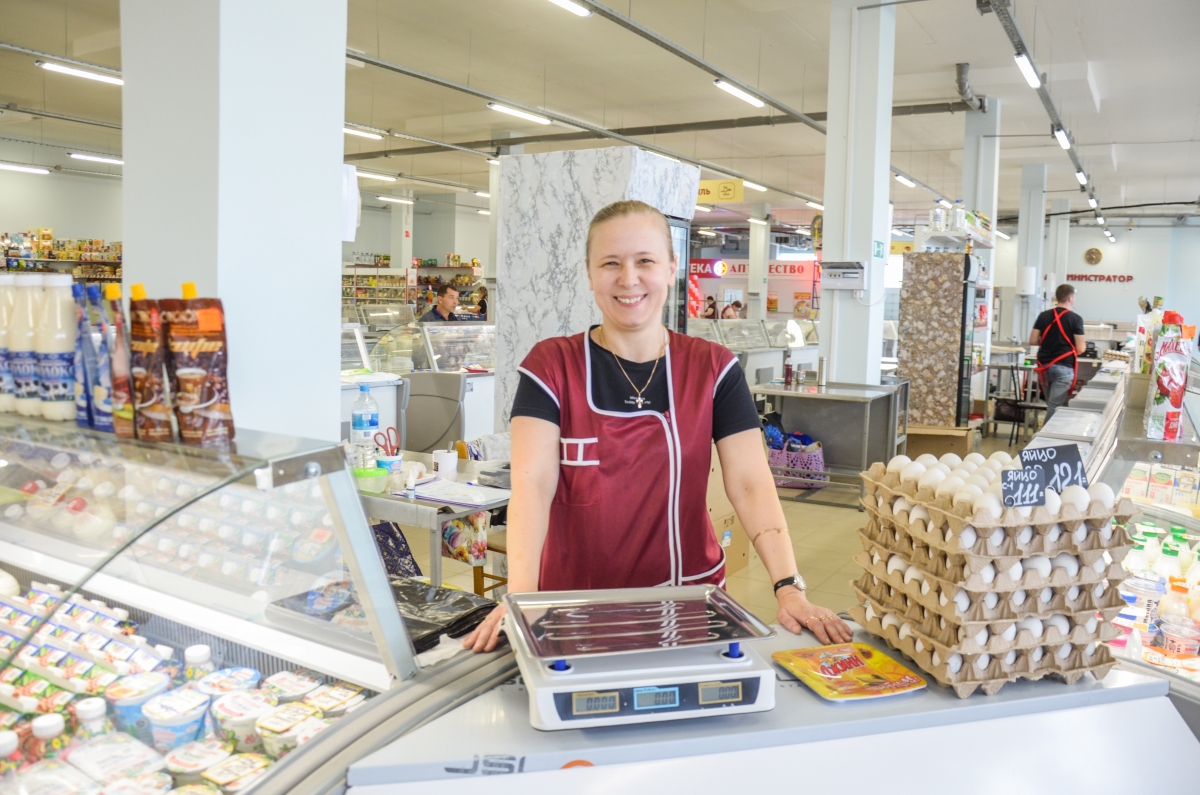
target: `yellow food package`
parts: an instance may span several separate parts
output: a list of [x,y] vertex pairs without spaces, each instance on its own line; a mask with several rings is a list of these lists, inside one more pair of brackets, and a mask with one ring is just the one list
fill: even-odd
[[926,687],[926,680],[868,644],[850,643],[814,647],[773,653],[773,658],[821,697],[833,701],[879,698],[919,690]]

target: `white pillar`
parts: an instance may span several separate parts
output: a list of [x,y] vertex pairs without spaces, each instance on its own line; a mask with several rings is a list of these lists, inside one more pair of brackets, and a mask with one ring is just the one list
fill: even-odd
[[[998,98],[988,98],[988,111],[967,111],[965,122],[962,199],[967,209],[985,214],[995,227],[997,216],[1000,139],[1001,103]],[[993,303],[995,260],[993,249],[979,248],[972,253],[979,261],[979,283],[988,285],[983,293],[990,322]],[[972,391],[974,399],[984,399],[986,395],[987,371],[972,378]],[[983,346],[985,363],[990,360],[991,337],[990,330],[976,330],[974,342]]]
[[890,183],[890,150],[896,10],[892,7],[857,9],[860,0],[833,0],[831,14],[828,127],[824,192],[825,203],[823,259],[829,261],[859,261],[868,263],[868,288],[861,297],[844,290],[823,290],[820,318],[820,350],[828,359],[828,380],[874,384],[879,383],[883,317],[884,268],[890,241],[888,214]]
[[[1042,263],[1044,240],[1045,208],[1045,197],[1047,174],[1047,164],[1026,164],[1022,170],[1021,195],[1018,220],[1017,293],[1013,308],[1013,333],[1019,340],[1026,340],[1037,314],[1042,309]],[[1023,295],[1022,285],[1026,285],[1032,278],[1033,294]]]
[[[747,271],[748,283],[746,317],[750,320],[761,320],[766,318],[766,305],[768,285],[769,256],[771,237],[771,226],[762,224],[749,223],[749,257]],[[751,217],[769,222],[770,205],[766,203],[753,203],[751,209]],[[681,252],[681,256],[685,256],[687,252]]]
[[390,245],[389,250],[393,268],[407,268],[411,267],[413,241],[412,237],[413,223],[413,205],[394,203],[389,203],[391,215],[390,232]]
[[1066,282],[1068,270],[1068,248],[1070,215],[1065,214],[1070,212],[1071,203],[1069,199],[1053,199],[1050,204],[1052,216],[1049,225],[1047,248],[1049,263],[1046,271],[1053,274],[1053,283],[1048,285],[1051,294],[1060,285]]
[[201,296],[220,296],[225,306],[232,408],[237,427],[336,441],[340,435],[339,359],[342,161],[347,0],[312,0],[300,14],[289,0],[193,0],[187,3],[122,0],[120,9],[123,78],[123,194],[125,283],[144,283],[150,297],[178,297],[182,281],[195,281]]

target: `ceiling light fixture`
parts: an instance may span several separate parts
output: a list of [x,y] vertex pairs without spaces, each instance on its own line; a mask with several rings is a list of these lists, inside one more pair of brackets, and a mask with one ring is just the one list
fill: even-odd
[[823,205],[819,203],[812,201],[806,201],[807,206],[817,210],[823,211],[825,209]]
[[489,215],[491,214],[489,210],[477,209],[479,210],[476,210],[477,213],[483,215]]
[[709,237],[715,237],[717,233],[707,230],[701,229],[696,231],[698,235]]
[[1101,216],[1098,215],[1096,218],[1097,225],[1104,226],[1105,222],[1105,219]]
[[745,188],[747,188],[758,191],[763,192],[767,191],[767,188],[761,185],[749,181],[743,180],[743,184]]
[[1089,208],[1096,209],[1098,205],[1096,198],[1092,196],[1089,196],[1088,199]]
[[898,228],[891,228],[891,236],[901,237],[907,234],[902,230]]
[[490,193],[485,192],[481,191],[473,191],[474,195],[485,198],[490,198]]
[[487,158],[486,162],[492,165],[499,165],[500,161],[497,159],[491,158]]
[[543,125],[550,125],[551,119],[542,116],[496,103],[490,101],[487,106],[493,110],[524,119]]
[[1059,144],[1063,150],[1069,150],[1071,147],[1071,141],[1066,131],[1060,127],[1055,128],[1053,133]]
[[379,195],[376,198],[381,201],[400,204],[410,205],[414,205],[414,200],[391,196]]
[[356,170],[356,177],[361,178],[392,182],[398,181],[395,176],[367,172],[360,170]]
[[894,179],[907,187],[912,188],[916,188],[916,183],[912,180],[905,176],[901,174],[896,174]]
[[947,200],[943,198],[937,200],[937,204],[949,209],[953,207],[952,203]]
[[682,163],[678,158],[658,152],[651,150],[642,150],[651,154],[673,162]]
[[7,163],[0,163],[0,169],[5,170],[27,173],[45,175],[50,173],[49,169],[41,167],[20,165]]
[[757,108],[765,107],[765,103],[758,98],[740,88],[721,79],[715,79],[714,83],[717,87]]
[[1023,76],[1030,87],[1036,89],[1041,87],[1042,83],[1041,79],[1028,56],[1023,53],[1015,53],[1014,58],[1017,66]]
[[55,63],[37,60],[35,64],[46,70],[79,77],[115,85],[123,85],[124,82],[122,78],[79,69]]
[[591,15],[592,11],[583,6],[569,0],[550,0],[550,2],[580,17],[587,17]]
[[995,233],[1000,238],[1007,240],[1011,239],[1010,235],[1003,232],[996,228]]
[[119,165],[125,165],[122,159],[79,153],[70,153],[69,157],[75,159],[98,162]]
[[768,223],[767,221],[751,217],[746,220],[753,224],[766,226]]
[[344,134],[375,140],[382,140],[383,136],[375,133],[355,129],[348,127],[344,127],[343,130]]
[[1088,181],[1088,178],[1085,172],[1081,171],[1076,171],[1075,176],[1080,185],[1086,185]]
[[711,212],[713,208],[706,207],[699,205],[695,205],[695,210],[701,212]]

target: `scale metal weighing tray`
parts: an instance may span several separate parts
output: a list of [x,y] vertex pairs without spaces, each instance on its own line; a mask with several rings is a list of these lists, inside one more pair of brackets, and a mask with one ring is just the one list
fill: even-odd
[[504,597],[509,612],[505,623],[529,696],[531,725],[540,731],[649,722],[769,710],[774,706],[775,672],[769,662],[741,642],[771,637],[773,631],[714,584],[626,589],[508,594]]

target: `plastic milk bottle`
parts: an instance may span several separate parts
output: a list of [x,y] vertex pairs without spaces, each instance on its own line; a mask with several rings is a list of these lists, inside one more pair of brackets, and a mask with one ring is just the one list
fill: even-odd
[[76,305],[72,292],[73,277],[69,274],[48,274],[43,277],[45,286],[44,301],[35,341],[40,388],[42,416],[48,420],[70,421],[76,419],[74,361],[76,337],[78,333]]

